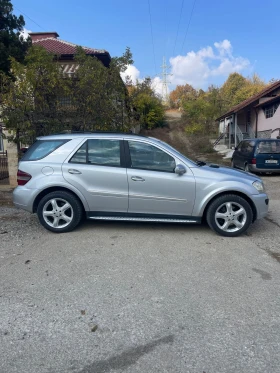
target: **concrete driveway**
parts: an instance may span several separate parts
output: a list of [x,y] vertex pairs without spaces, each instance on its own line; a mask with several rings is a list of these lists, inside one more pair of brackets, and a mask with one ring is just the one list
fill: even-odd
[[8,207],[1,207],[0,215],[0,373],[97,373],[106,372],[237,373],[278,372],[280,364],[279,346],[280,338],[280,177],[271,176],[264,178],[271,200],[269,217],[255,223],[245,236],[232,239],[217,236],[206,226],[167,225],[99,222],[87,222],[73,233],[57,235],[48,232],[39,226],[36,216]]

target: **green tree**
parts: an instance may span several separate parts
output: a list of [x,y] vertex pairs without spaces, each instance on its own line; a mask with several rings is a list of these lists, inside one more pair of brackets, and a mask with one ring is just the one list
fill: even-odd
[[114,58],[109,68],[105,67],[98,59],[86,55],[82,48],[78,48],[77,54],[75,59],[79,67],[74,77],[67,80],[68,87],[71,97],[71,104],[74,109],[69,113],[68,118],[71,119],[72,127],[77,130],[128,130],[130,117],[127,107],[128,96],[126,88],[120,76],[120,71],[124,70],[126,65],[131,59],[131,54],[128,48],[122,57],[118,58]]
[[226,81],[221,88],[221,92],[225,100],[227,108],[235,105],[239,103],[237,98],[236,97],[237,92],[244,87],[245,87],[247,82],[245,77],[244,77],[240,74],[235,72],[235,73],[230,74]]
[[151,129],[162,125],[164,117],[164,108],[161,102],[161,99],[157,96],[152,88],[152,82],[150,78],[146,78],[141,82],[137,82],[135,86],[130,86],[129,92],[130,96],[130,104],[132,108],[134,124],[139,124],[143,127],[147,129]]
[[128,107],[128,94],[119,72],[127,61],[124,55],[120,61],[116,58],[112,67],[107,68],[97,59],[86,55],[82,48],[78,48],[76,59],[78,68],[75,74],[71,77],[64,75],[59,60],[40,46],[32,46],[29,50],[23,64],[12,58],[11,63],[14,79],[2,73],[1,78],[1,86],[2,116],[6,126],[10,131],[9,140],[17,143],[19,148],[20,143],[30,143],[38,136],[64,131],[78,130],[127,130],[130,126],[130,111]]
[[65,127],[63,112],[59,111],[58,98],[67,92],[67,87],[58,63],[54,63],[53,56],[40,46],[34,46],[30,48],[23,65],[11,57],[11,67],[13,71],[13,78],[2,73],[1,77],[2,87],[1,93],[2,115],[6,127],[10,132],[9,140],[16,142],[19,148],[20,143],[29,143],[33,141],[36,136],[57,132]]
[[10,0],[0,0],[0,71],[8,75],[11,75],[11,62],[10,58],[12,57],[19,62],[23,62],[27,51],[31,44],[31,39],[24,40],[20,33],[23,29],[25,22],[23,16],[21,15],[18,17],[13,14],[13,7]]
[[239,103],[254,95],[258,93],[266,87],[266,83],[262,80],[260,78],[257,74],[254,74],[253,76],[246,79],[246,84],[239,89],[236,93],[234,97],[234,99],[235,103]]

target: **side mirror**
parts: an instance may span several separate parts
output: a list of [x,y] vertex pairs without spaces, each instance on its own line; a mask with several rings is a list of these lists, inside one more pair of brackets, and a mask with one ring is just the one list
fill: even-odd
[[177,164],[179,165],[176,165],[175,169],[175,173],[179,175],[184,175],[182,174],[186,173],[187,170],[186,169],[182,164]]

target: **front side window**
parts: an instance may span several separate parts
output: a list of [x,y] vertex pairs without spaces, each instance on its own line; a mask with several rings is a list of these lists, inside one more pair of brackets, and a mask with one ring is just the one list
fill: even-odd
[[176,165],[174,158],[160,149],[152,145],[134,141],[128,141],[131,159],[131,167],[137,169],[151,170],[155,171],[168,172],[174,172]]
[[240,142],[242,143],[239,143],[236,149],[237,151],[241,151],[242,145],[244,143]]
[[61,146],[69,140],[37,140],[27,151],[23,157],[22,156],[21,161],[34,161],[39,160],[46,157],[48,155]]
[[247,153],[248,151],[248,143],[249,142],[246,141],[242,142],[241,152],[243,153]]
[[98,139],[89,139],[83,144],[70,160],[71,163],[81,163],[106,166],[117,167],[121,167],[120,152],[120,140]]

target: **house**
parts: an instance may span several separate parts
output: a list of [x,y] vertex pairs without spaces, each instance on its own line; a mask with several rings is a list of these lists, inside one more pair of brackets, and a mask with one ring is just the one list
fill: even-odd
[[[75,60],[75,56],[78,45],[70,42],[59,39],[59,36],[57,32],[33,32],[29,34],[33,45],[39,45],[46,49],[49,52],[55,55],[55,59],[61,64],[64,76],[72,76],[78,68],[78,64]],[[18,158],[17,149],[13,143],[9,143],[3,134],[7,136],[9,134],[0,119],[0,182],[4,181],[4,182],[14,186],[17,185],[16,178]],[[109,67],[111,61],[111,57],[109,51],[86,47],[82,47],[88,56],[96,57],[105,67]],[[62,105],[69,105],[69,97],[61,97],[60,99]]]
[[[75,63],[74,58],[76,53],[76,49],[79,45],[66,41],[59,39],[59,36],[57,32],[33,32],[29,33],[33,45],[39,45],[46,49],[49,52],[57,56],[59,61],[63,67],[63,72],[70,75],[74,73],[77,68],[77,63]],[[111,61],[111,57],[108,51],[102,50],[86,47],[82,47],[87,55],[95,57],[102,62],[104,66],[108,67]]]
[[219,131],[220,135],[213,145],[217,145],[218,143],[228,145],[229,149],[233,145],[235,146],[244,139],[249,138],[275,138],[280,135],[280,81],[276,81],[262,90],[262,91],[247,99],[235,106],[215,120],[219,122]]

